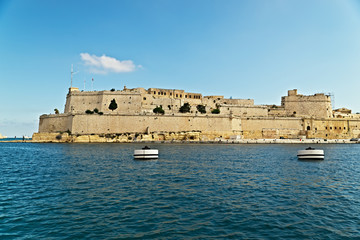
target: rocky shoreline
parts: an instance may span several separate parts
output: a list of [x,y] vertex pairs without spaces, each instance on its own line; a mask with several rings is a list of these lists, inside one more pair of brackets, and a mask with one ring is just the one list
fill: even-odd
[[17,143],[138,143],[147,144],[151,143],[156,144],[162,143],[160,144],[353,144],[360,143],[360,141],[350,141],[350,139],[333,139],[329,140],[325,139],[253,139],[231,140],[226,139],[224,140],[216,140],[207,141],[185,140],[155,140],[151,141],[147,140],[143,141],[109,141],[111,140],[106,141],[102,140],[103,141],[98,141],[89,138],[86,142],[85,138],[80,141],[72,141],[50,140],[23,140],[25,141],[20,140],[0,141],[0,143],[10,143],[8,142]]

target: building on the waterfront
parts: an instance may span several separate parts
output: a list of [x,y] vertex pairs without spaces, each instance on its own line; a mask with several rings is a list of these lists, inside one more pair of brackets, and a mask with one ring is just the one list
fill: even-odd
[[[176,89],[140,88],[104,91],[81,91],[77,88],[71,87],[67,95],[64,113],[44,115],[40,116],[39,133],[34,134],[33,139],[41,138],[49,134],[54,137],[58,133],[68,133],[73,136],[97,135],[101,137],[112,136],[128,136],[129,141],[136,140],[207,140],[240,138],[251,139],[302,138],[345,139],[360,136],[360,114],[352,114],[350,110],[343,108],[332,111],[331,96],[322,93],[306,96],[298,94],[296,89],[288,91],[288,95],[281,98],[281,105],[255,105],[253,99],[227,99],[222,96],[203,96],[199,93],[192,93]],[[154,110],[162,109],[161,113]],[[187,110],[183,110],[185,105]]]

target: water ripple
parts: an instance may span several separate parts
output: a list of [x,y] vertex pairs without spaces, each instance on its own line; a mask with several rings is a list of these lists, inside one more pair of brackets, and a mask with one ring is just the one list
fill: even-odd
[[133,150],[142,146],[135,144],[55,144],[1,143],[0,148],[0,233],[1,239],[143,239],[353,239],[360,237],[360,168],[357,157],[360,151],[360,145],[316,145],[326,151],[325,161],[306,162],[296,160],[296,152],[301,145],[156,145],[160,152],[159,161],[133,161],[132,156]]

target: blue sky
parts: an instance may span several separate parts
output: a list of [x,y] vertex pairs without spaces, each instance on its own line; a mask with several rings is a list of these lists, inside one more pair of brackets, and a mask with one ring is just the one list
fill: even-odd
[[322,92],[335,94],[335,108],[346,107],[360,113],[360,103],[358,95],[360,87],[360,2],[348,0],[235,0],[155,0],[103,1],[31,0],[15,1],[0,0],[0,133],[9,136],[31,135],[38,130],[38,119],[41,114],[52,113],[54,108],[63,111],[67,92],[70,85],[70,69],[72,63],[77,73],[74,77],[73,86],[83,89],[85,79],[87,91],[91,89],[91,78],[94,78],[94,89],[97,90],[141,87],[147,88],[152,87],[175,89],[183,89],[190,92],[199,92],[205,95],[222,95],[226,97],[255,99],[255,104],[280,104],[281,96],[286,95],[287,90],[297,88],[299,93],[307,95]]

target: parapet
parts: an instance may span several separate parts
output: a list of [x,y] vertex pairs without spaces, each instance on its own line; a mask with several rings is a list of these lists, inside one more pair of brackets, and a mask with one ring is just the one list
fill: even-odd
[[297,94],[297,89],[292,89],[294,90],[288,90],[288,96],[296,96]]
[[79,88],[74,87],[70,87],[69,89],[69,93],[72,92],[80,92],[79,89]]

